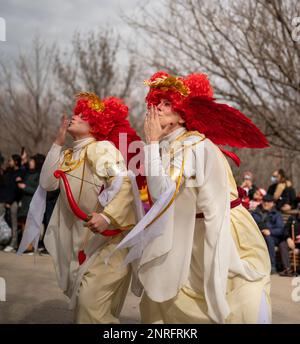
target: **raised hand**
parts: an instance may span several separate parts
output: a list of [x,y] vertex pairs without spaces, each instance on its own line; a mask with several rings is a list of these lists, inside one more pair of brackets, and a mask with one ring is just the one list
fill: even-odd
[[152,106],[151,106],[145,119],[144,128],[145,135],[147,143],[156,142],[168,134],[172,131],[172,124],[167,125],[164,129],[162,127],[159,120],[159,113],[156,107]]
[[66,135],[69,123],[69,121],[67,118],[66,111],[61,118],[61,122],[56,138],[54,142],[59,145],[62,146],[65,144]]

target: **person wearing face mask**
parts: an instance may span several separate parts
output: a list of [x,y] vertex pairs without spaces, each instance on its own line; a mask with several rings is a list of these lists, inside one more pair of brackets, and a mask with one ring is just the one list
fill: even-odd
[[149,89],[146,99],[148,110],[144,126],[147,145],[144,147],[147,182],[153,205],[144,217],[117,247],[117,249],[130,248],[125,263],[136,262],[142,298],[140,305],[142,323],[267,323],[271,321],[270,289],[270,264],[266,244],[255,222],[248,211],[243,207],[231,169],[225,156],[231,157],[238,165],[239,159],[234,153],[224,150],[222,146],[263,148],[267,146],[266,138],[254,124],[241,112],[225,104],[220,104],[214,99],[212,87],[206,75],[201,73],[191,74],[185,77],[177,77],[164,72],[158,72],[145,82]]
[[271,177],[271,184],[267,191],[268,194],[273,196],[275,204],[277,209],[283,212],[287,212],[291,210],[295,202],[296,197],[296,193],[292,185],[292,183],[287,177],[284,170],[280,169],[274,171]]
[[[128,174],[125,159],[129,163],[134,154],[128,154],[129,143],[141,141],[127,119],[129,109],[119,98],[109,97],[101,100],[94,93],[78,93],[71,122],[64,116],[55,141],[47,155],[40,177],[40,185],[31,203],[24,234],[18,253],[22,253],[29,241],[37,247],[39,236],[39,226],[35,227],[35,223],[42,224],[46,204],[46,192],[61,189],[46,232],[44,241],[46,249],[53,258],[59,286],[70,299],[70,308],[75,309],[74,316],[75,323],[119,323],[119,316],[127,291],[131,275],[130,267],[122,267],[121,264],[128,250],[121,250],[108,265],[104,262],[105,258],[136,223],[138,216],[137,212],[139,195],[135,176]],[[74,139],[72,148],[63,150],[67,131]],[[64,185],[54,176],[54,172],[63,178]]]
[[268,189],[268,194],[274,194],[276,187],[279,181],[279,172],[280,171],[276,170],[272,173],[271,179],[270,177],[271,184]]

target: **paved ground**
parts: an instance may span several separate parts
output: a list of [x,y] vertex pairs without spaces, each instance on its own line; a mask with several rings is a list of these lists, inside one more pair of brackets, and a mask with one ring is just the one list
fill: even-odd
[[[8,253],[0,252],[0,277],[4,278],[6,282],[7,296],[6,302],[0,302],[0,323],[63,323],[72,323],[72,312],[68,310],[67,300],[58,288],[56,282],[54,270],[50,256],[39,256],[35,257],[26,255],[19,257],[12,253]],[[293,290],[296,286],[292,286],[292,278],[284,278],[277,276],[272,276],[273,323],[296,323],[300,324],[300,300],[296,302],[292,301],[291,296]],[[138,303],[139,299],[133,295],[129,293],[121,315],[121,321],[124,323],[139,323]],[[300,285],[300,277],[297,285]],[[300,299],[300,287],[298,294]]]

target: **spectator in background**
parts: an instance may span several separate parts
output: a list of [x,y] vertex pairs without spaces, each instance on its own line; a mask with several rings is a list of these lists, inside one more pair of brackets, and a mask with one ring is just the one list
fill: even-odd
[[10,244],[4,248],[4,252],[11,252],[16,250],[18,245],[18,227],[17,216],[18,206],[21,199],[22,194],[18,188],[18,183],[22,182],[24,174],[24,171],[20,170],[21,164],[21,157],[17,154],[13,154],[8,161],[8,165],[5,171],[2,185],[1,190],[1,198],[0,202],[5,202],[6,214],[7,212],[6,220],[12,229],[12,239]]
[[3,167],[4,161],[4,159],[2,155],[0,155],[0,206],[0,216],[4,215],[4,219],[8,224],[11,228],[11,220],[10,211],[9,206],[10,208],[9,201],[10,201],[9,194],[7,188],[7,186],[10,180],[9,176],[7,172]]
[[[5,171],[3,167],[4,163],[4,158],[0,152],[0,216],[1,218],[4,214],[4,218],[8,223],[11,227],[11,222],[9,218],[8,222],[6,216],[7,214],[7,199],[6,197],[7,195],[5,191],[6,191],[6,178]],[[1,244],[0,249],[3,249],[3,247]]]
[[250,200],[249,205],[249,211],[253,211],[262,203],[263,197],[267,194],[266,190],[262,188],[258,188],[255,192],[252,200]]
[[252,200],[255,192],[257,188],[253,183],[253,174],[249,171],[245,171],[243,175],[243,181],[240,187],[245,190],[247,195],[249,198],[249,200]]
[[271,177],[271,184],[268,189],[267,193],[273,196],[275,201],[277,210],[283,211],[283,212],[291,210],[295,202],[296,198],[296,194],[294,188],[292,187],[292,183],[287,177],[285,173],[282,169],[274,171]]
[[284,226],[281,214],[274,206],[273,196],[268,194],[263,197],[262,204],[257,207],[252,213],[252,215],[263,235],[265,239],[268,249],[270,257],[271,263],[271,273],[273,274],[277,272],[276,263],[275,246],[279,246],[279,244],[285,239],[283,238],[284,232]]
[[284,231],[284,240],[280,246],[280,251],[284,270],[278,274],[281,276],[292,277],[294,276],[289,257],[289,249],[293,250],[296,248],[300,249],[300,216],[299,211],[296,216],[290,216],[285,226]]
[[[37,154],[29,159],[29,168],[25,174],[23,183],[18,184],[19,189],[23,191],[23,195],[21,203],[18,214],[19,221],[21,225],[22,233],[23,233],[25,226],[27,214],[29,210],[30,203],[34,193],[39,185],[39,180],[41,169],[45,158],[42,154]],[[32,253],[33,249],[33,246],[30,246],[27,251]]]

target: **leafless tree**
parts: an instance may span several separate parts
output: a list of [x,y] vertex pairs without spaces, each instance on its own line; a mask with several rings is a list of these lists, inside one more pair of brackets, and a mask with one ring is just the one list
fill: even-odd
[[120,36],[115,34],[112,30],[107,29],[96,33],[92,32],[85,34],[79,33],[75,33],[72,43],[72,47],[71,52],[66,52],[57,54],[55,62],[55,71],[57,74],[63,94],[70,102],[74,102],[74,94],[83,90],[94,92],[102,98],[110,95],[114,95],[123,98],[128,97],[130,93],[131,84],[133,80],[135,68],[134,62],[127,57],[126,52],[120,49]]
[[21,53],[16,61],[10,65],[1,63],[0,70],[1,85],[0,100],[1,140],[1,146],[4,147],[7,143],[17,151],[24,145],[28,153],[44,152],[48,148],[47,144],[52,138],[55,121],[55,99],[52,90],[53,83],[51,78],[51,74],[55,48],[46,46],[38,37],[33,41],[31,51],[28,55]]
[[115,96],[124,99],[130,110],[130,119],[133,126],[141,133],[140,108],[139,102],[135,102],[134,95],[136,90],[137,78],[137,70],[138,66],[126,46],[122,36],[110,28],[106,28],[97,32],[79,33],[75,33],[73,38],[71,50],[58,53],[55,60],[55,73],[58,77],[59,87],[62,91],[61,102],[71,108],[74,103],[74,95],[80,91],[87,91],[96,93],[99,97]]
[[292,19],[300,14],[300,2],[296,0],[258,0],[252,1],[230,0],[164,0],[157,9],[141,8],[138,17],[124,18],[130,26],[141,35],[147,49],[139,52],[144,57],[145,65],[151,65],[155,70],[162,69],[180,75],[198,71],[207,73],[211,79],[217,99],[228,102],[238,107],[250,117],[266,134],[273,148],[265,151],[265,156],[279,150],[283,153],[284,157],[293,156],[294,162],[300,151],[300,129],[299,120],[300,98],[300,44],[293,39]]

